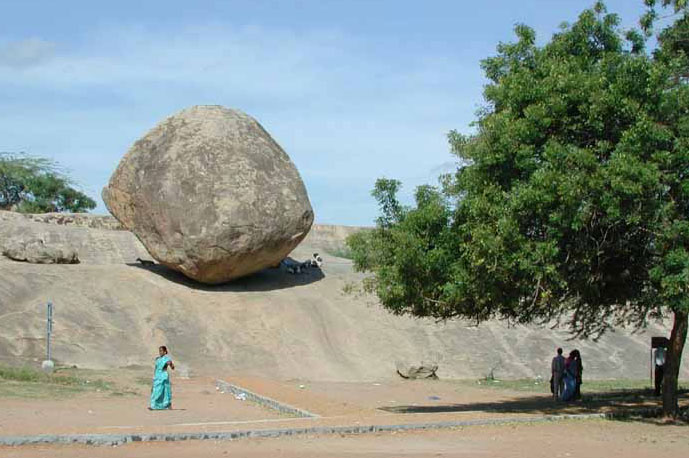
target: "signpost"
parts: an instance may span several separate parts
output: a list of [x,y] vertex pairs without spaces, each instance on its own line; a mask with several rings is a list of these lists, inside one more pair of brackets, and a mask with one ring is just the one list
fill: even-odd
[[53,306],[52,302],[47,302],[47,316],[46,339],[46,344],[47,356],[46,360],[42,364],[42,368],[44,371],[49,373],[53,371],[54,367],[54,363],[52,360],[51,338],[53,326]]

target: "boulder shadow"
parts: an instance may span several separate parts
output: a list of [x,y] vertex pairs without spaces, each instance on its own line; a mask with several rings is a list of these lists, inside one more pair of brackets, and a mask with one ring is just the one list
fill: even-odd
[[210,292],[264,292],[285,289],[312,284],[326,278],[321,268],[310,268],[299,274],[292,274],[287,271],[287,267],[282,265],[277,268],[267,268],[253,274],[225,283],[214,285],[203,284],[187,277],[181,273],[160,264],[150,265],[143,265],[139,263],[126,263],[130,266],[145,270],[174,283],[196,290]]

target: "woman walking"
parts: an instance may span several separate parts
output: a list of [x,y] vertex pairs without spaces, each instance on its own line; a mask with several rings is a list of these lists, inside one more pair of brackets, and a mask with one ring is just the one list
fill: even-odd
[[175,369],[174,364],[168,355],[167,347],[162,345],[159,349],[159,357],[156,358],[154,375],[149,410],[172,409],[171,394],[171,387],[168,370],[168,367],[173,370]]

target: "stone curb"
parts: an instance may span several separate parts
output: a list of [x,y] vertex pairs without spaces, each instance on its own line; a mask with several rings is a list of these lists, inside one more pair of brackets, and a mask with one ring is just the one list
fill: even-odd
[[277,411],[281,413],[303,418],[319,418],[319,415],[314,414],[305,410],[301,409],[285,404],[273,399],[253,392],[249,390],[219,379],[216,382],[216,387],[218,388],[223,392],[228,392],[234,395],[243,395],[245,399],[258,404]]
[[611,414],[590,414],[557,415],[525,418],[486,419],[476,420],[435,422],[410,424],[340,426],[322,426],[295,428],[244,430],[225,432],[166,433],[152,434],[88,434],[64,435],[8,436],[0,436],[0,446],[19,446],[43,444],[75,444],[105,446],[114,446],[137,442],[175,441],[198,440],[236,440],[250,438],[274,438],[288,436],[310,435],[359,434],[400,431],[413,431],[439,429],[447,429],[476,426],[539,423],[568,420],[585,419],[600,419],[611,418]]

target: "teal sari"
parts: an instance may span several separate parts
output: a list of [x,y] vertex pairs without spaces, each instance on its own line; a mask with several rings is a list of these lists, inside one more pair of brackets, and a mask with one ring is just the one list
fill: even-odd
[[166,355],[156,358],[154,375],[150,403],[150,408],[154,410],[168,409],[171,405],[171,386],[168,372],[166,369],[166,364],[172,360]]

